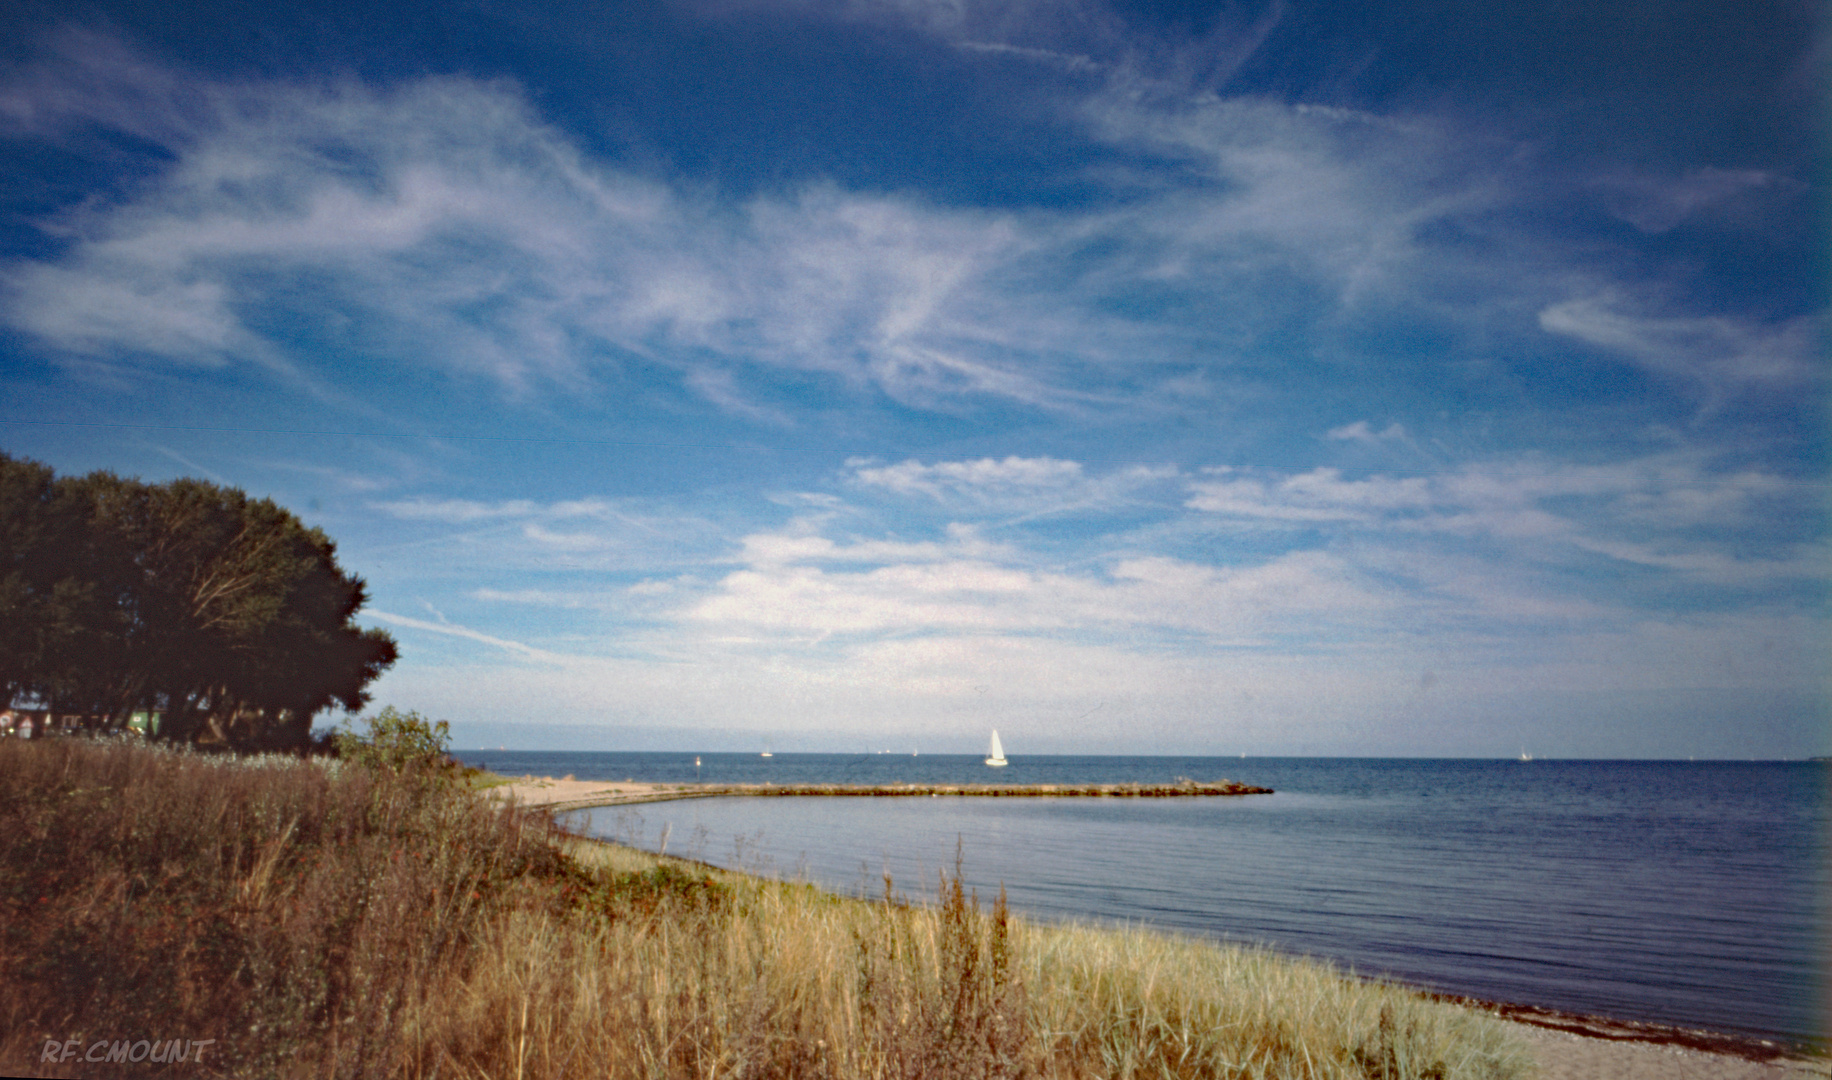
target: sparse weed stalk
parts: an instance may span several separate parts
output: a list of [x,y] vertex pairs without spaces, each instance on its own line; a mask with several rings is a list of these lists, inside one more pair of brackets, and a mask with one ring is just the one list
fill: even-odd
[[1267,952],[1130,930],[1030,924],[963,891],[957,868],[933,905],[853,898],[566,837],[547,818],[514,811],[461,785],[416,783],[414,773],[289,760],[239,762],[142,746],[0,741],[0,868],[0,1071],[44,1073],[35,1056],[45,1040],[134,1030],[220,1040],[218,1066],[231,1075],[543,1078],[913,1078],[1252,1077],[1501,1080],[1525,1075],[1525,1061],[1491,1018]]

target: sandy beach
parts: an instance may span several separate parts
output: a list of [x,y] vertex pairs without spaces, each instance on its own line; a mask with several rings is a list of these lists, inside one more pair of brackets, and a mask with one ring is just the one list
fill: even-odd
[[579,808],[690,797],[709,785],[679,784],[661,784],[642,782],[579,781],[570,778],[522,777],[511,779],[510,783],[488,789],[490,793],[502,798],[510,798],[528,806]]
[[[1534,1053],[1544,1080],[1799,1080],[1810,1077],[1832,1077],[1832,1061],[1778,1056],[1765,1060],[1769,1053],[1756,1043],[1732,1039],[1719,1040],[1727,1047],[1739,1047],[1738,1052],[1694,1048],[1654,1028],[1630,1029],[1547,1013],[1545,1019],[1508,1019]],[[521,777],[489,790],[499,797],[513,799],[525,805],[572,809],[701,797],[731,791],[730,786]],[[1613,1029],[1610,1037],[1567,1030],[1571,1026]]]
[[1832,1077],[1832,1062],[1783,1057],[1764,1062],[1732,1054],[1707,1052],[1676,1045],[1645,1041],[1620,1041],[1580,1035],[1519,1022],[1512,1022],[1521,1038],[1529,1044],[1540,1067],[1542,1080],[1801,1080],[1808,1077]]

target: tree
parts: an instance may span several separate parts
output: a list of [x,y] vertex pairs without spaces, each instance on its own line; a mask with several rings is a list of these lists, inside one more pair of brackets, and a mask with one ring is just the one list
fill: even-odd
[[51,469],[36,462],[18,461],[0,453],[0,705],[23,698],[50,698],[67,689],[73,680],[72,659],[97,648],[96,634],[103,632],[112,617],[97,582],[84,572],[90,563],[81,505],[69,485],[57,482]]
[[365,687],[395,662],[399,652],[390,635],[352,622],[367,599],[364,581],[337,565],[334,542],[270,500],[190,478],[153,486],[104,472],[54,481],[44,466],[0,458],[0,620],[34,626],[0,638],[0,692],[87,717],[92,727],[119,727],[136,708],[163,711],[162,738],[247,747],[293,748],[308,742],[313,715],[336,703],[353,712],[368,702]]

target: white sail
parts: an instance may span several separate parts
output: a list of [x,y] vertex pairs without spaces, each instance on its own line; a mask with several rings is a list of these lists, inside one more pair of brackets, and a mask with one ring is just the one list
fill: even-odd
[[985,760],[986,765],[995,767],[1006,766],[1008,762],[1003,753],[1002,745],[996,729],[991,733],[990,754]]

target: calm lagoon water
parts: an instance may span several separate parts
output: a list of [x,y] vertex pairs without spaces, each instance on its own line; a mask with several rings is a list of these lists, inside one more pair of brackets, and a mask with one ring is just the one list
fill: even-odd
[[[1362,971],[1474,997],[1796,1041],[1824,1038],[1819,979],[1826,955],[1820,934],[1827,904],[1827,765],[1800,763],[1021,757],[995,775],[972,756],[701,754],[700,778],[708,781],[1085,783],[1229,778],[1274,788],[1277,794],[1242,798],[1131,800],[935,798],[690,800],[581,814],[578,823],[588,831],[655,849],[667,835],[668,851],[724,865],[807,878],[839,890],[878,893],[888,871],[901,895],[927,896],[961,845],[966,881],[987,898],[1004,884],[1014,908],[1037,917],[1133,921],[1329,958]],[[461,755],[507,772],[663,781],[692,780],[694,754],[495,753]]]

